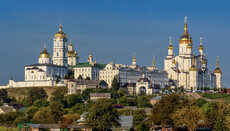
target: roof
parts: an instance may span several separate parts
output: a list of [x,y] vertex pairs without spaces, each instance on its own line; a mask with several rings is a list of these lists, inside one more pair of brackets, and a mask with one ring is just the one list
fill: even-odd
[[120,119],[120,127],[118,128],[129,128],[129,129],[134,127],[133,120],[133,116],[121,116],[119,117]]
[[[56,67],[67,68],[65,66],[61,66],[50,63],[41,63],[43,64],[38,63],[37,64],[27,65],[24,67],[35,66],[45,66]],[[33,69],[33,68],[32,67],[32,69]]]
[[76,85],[99,85],[104,83],[105,84],[107,83],[103,80],[81,80],[77,79],[75,80],[70,80],[67,82],[76,82]]
[[149,99],[152,100],[160,100],[161,98],[161,96],[156,96],[156,97]]
[[19,111],[24,112],[24,113],[31,107],[23,107],[18,110]]
[[72,66],[73,68],[84,67],[90,67],[103,68],[105,67],[105,64],[98,64],[100,63],[91,64],[87,62],[88,63],[78,63],[74,66]]
[[90,93],[90,97],[111,97],[111,93]]
[[29,124],[29,126],[31,126],[33,128],[37,128],[42,124]]
[[0,110],[1,108],[3,112],[6,113],[10,112],[15,111],[14,107],[12,106],[0,106]]
[[58,124],[41,124],[37,127],[40,128],[46,128],[59,129],[60,127],[60,125]]
[[141,82],[143,79],[143,82],[150,82],[148,78],[141,78],[136,82]]

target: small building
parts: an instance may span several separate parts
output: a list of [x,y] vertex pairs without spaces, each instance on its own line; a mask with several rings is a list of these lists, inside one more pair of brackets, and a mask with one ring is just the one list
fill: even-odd
[[110,99],[111,97],[111,93],[90,93],[90,100],[95,101],[98,99],[106,98]]
[[157,96],[155,97],[150,99],[151,106],[152,104],[154,106],[161,98],[161,96]]
[[68,94],[73,94],[77,92],[77,91],[81,91],[81,92],[88,88],[92,88],[95,89],[100,87],[105,88],[107,88],[107,83],[105,81],[101,80],[81,80],[75,79],[77,80],[69,80],[67,86],[69,90]]
[[120,121],[120,127],[115,128],[115,127],[111,129],[114,131],[118,131],[116,130],[123,131],[133,131],[134,129],[134,120],[133,116],[121,116],[119,117]]
[[134,96],[136,93],[136,83],[125,83],[127,84],[123,84],[125,85],[121,87],[124,88],[128,91],[128,92],[130,96]]
[[16,110],[13,106],[9,106],[7,105],[5,106],[0,106],[0,114],[5,114],[13,111],[17,111]]

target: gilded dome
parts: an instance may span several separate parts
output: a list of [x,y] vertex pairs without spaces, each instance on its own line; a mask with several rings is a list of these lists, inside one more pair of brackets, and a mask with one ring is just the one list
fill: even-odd
[[173,47],[171,43],[171,35],[170,37],[170,46],[169,44],[168,49],[173,50]]
[[204,50],[204,47],[202,45],[202,37],[200,37],[200,43],[199,50]]
[[192,49],[192,45],[190,43],[187,47],[188,49]]
[[68,51],[67,56],[70,57],[74,57],[78,58],[79,57],[77,53],[78,52],[72,51]]
[[55,38],[59,37],[60,38],[66,38],[66,34],[62,31],[62,27],[61,22],[60,20],[59,31],[55,34]]
[[197,71],[197,69],[195,65],[195,59],[194,54],[192,60],[192,65],[189,70],[192,71]]
[[214,73],[222,73],[221,68],[220,70],[219,65],[218,56],[217,58],[216,67],[214,71]]
[[45,47],[44,49],[40,54],[40,58],[50,58],[50,55],[47,51]]
[[184,31],[183,35],[180,37],[179,42],[181,44],[191,44],[193,41],[191,37],[188,33],[187,26],[187,17],[185,17],[185,20]]
[[55,34],[55,38],[59,37],[60,38],[66,38],[66,34],[64,32],[60,31]]

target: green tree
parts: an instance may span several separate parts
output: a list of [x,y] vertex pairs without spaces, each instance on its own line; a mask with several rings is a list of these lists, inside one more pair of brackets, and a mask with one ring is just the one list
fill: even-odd
[[61,102],[57,101],[50,103],[50,106],[46,107],[39,108],[39,110],[35,113],[33,117],[32,122],[39,123],[50,124],[57,123],[62,119],[63,115],[63,106]]
[[163,127],[167,125],[169,125],[173,127],[174,123],[173,124],[172,114],[174,114],[174,112],[182,107],[187,106],[189,102],[187,97],[183,97],[183,100],[179,94],[172,93],[174,94],[169,94],[165,96],[162,97],[160,101],[156,103],[152,109],[150,117],[152,123],[156,125],[162,125]]
[[202,110],[196,106],[186,106],[181,109],[179,109],[174,113],[173,114],[173,118],[175,125],[181,125],[186,127],[190,130],[188,131],[194,131],[198,126],[201,121],[207,122],[206,121],[206,119],[204,114]]
[[72,113],[76,113],[81,114],[85,111],[85,104],[83,103],[77,103],[76,105],[71,108]]
[[69,79],[74,79],[74,75],[70,75]]
[[56,81],[57,85],[60,81],[60,76],[57,76]]
[[83,78],[80,74],[77,79],[78,79],[82,80]]
[[64,77],[64,79],[69,79],[69,75],[67,73]]
[[78,94],[73,94],[65,96],[66,101],[67,105],[66,107],[71,108],[75,105],[77,104],[75,103],[82,103],[82,100],[80,95]]
[[201,87],[201,91],[205,90],[203,89],[205,88]]
[[32,119],[34,115],[39,109],[38,107],[31,106],[26,112],[27,115],[29,119]]
[[39,99],[47,99],[48,97],[44,89],[35,87],[34,87],[29,90],[27,100],[28,98],[28,102],[31,106],[33,103],[33,102]]
[[200,108],[204,106],[204,105],[207,101],[202,98],[197,98],[199,99],[195,100],[195,105],[199,107]]
[[175,86],[174,91],[177,92],[178,90],[177,86],[176,88]]
[[182,85],[180,88],[181,93],[182,92],[184,92],[184,87]]
[[152,106],[150,103],[150,99],[146,96],[139,96],[138,99],[138,108],[148,108]]
[[81,94],[83,99],[85,100],[89,99],[90,95],[90,93],[94,93],[94,90],[90,88],[85,89],[84,92],[83,90]]
[[120,86],[118,79],[115,77],[117,76],[115,76],[112,81],[112,85],[111,86],[112,90],[116,91],[119,90]]
[[66,93],[67,95],[68,89],[67,87],[66,87],[56,87],[54,91],[52,93],[51,101],[64,101],[64,97]]
[[147,117],[147,115],[144,109],[140,109],[136,110],[133,112],[134,122],[135,127],[137,127],[137,129],[141,131],[145,131],[149,130],[149,129],[146,122],[144,121]]
[[197,87],[197,90],[200,90],[200,87]]
[[192,86],[190,90],[193,91],[193,87]]
[[2,99],[3,102],[7,102],[8,94],[7,90],[5,89],[0,89],[0,102]]
[[226,105],[224,103],[218,102],[207,102],[202,108],[211,125],[214,129],[215,130],[227,130],[226,124],[227,122],[227,116],[229,112],[229,110],[228,110]]
[[90,77],[88,76],[84,79],[86,80],[90,80]]
[[217,87],[213,87],[215,88],[212,90],[217,91],[218,90]]
[[125,95],[121,97],[122,98],[117,99],[117,104],[122,104],[126,106],[137,106],[137,98],[128,97]]
[[118,109],[115,109],[113,105],[111,100],[109,99],[98,99],[96,102],[88,112],[85,116],[86,125],[90,127],[95,128],[98,130],[102,131],[103,130],[108,130],[112,128],[113,126],[116,127],[120,126],[119,118],[119,114],[117,110]]
[[40,108],[41,107],[45,107],[49,106],[50,102],[46,100],[42,99],[41,99],[34,101],[33,106]]

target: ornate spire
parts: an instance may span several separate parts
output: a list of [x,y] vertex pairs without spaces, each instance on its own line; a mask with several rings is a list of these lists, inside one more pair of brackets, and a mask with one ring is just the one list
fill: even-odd
[[202,37],[200,37],[200,45],[202,45]]
[[170,43],[168,47],[168,49],[174,50],[173,49],[173,47],[171,41],[172,37],[170,35],[169,39],[170,37]]
[[155,58],[153,54],[153,66],[152,64],[153,68],[155,68]]
[[202,37],[200,37],[200,43],[199,50],[203,50],[204,48],[202,45]]
[[134,53],[133,62],[136,62],[135,51]]
[[60,20],[59,30],[61,33],[62,30],[61,19]]
[[44,42],[44,49],[46,49],[46,42]]
[[187,17],[185,16],[184,24],[185,22],[184,27],[184,35],[186,33],[187,34],[188,33],[187,28]]
[[216,68],[214,71],[214,73],[222,73],[220,68],[219,67],[219,62],[218,57],[217,55]]
[[70,46],[72,46],[72,38],[70,38]]

